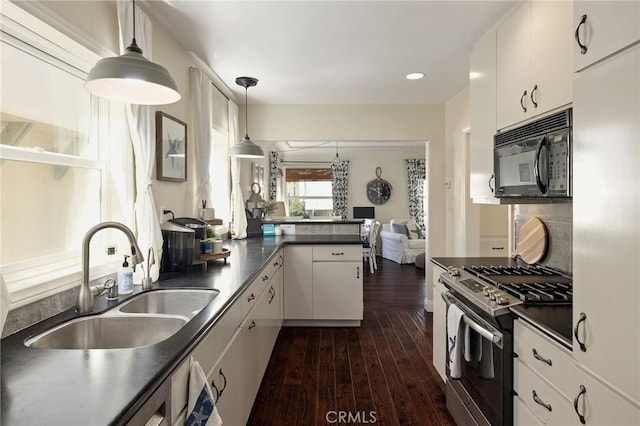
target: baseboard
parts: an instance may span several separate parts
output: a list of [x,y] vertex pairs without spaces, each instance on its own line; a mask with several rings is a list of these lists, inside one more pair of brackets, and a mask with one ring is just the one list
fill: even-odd
[[286,318],[283,322],[283,327],[360,327],[362,321],[358,320],[286,320]]
[[433,312],[433,302],[425,298],[424,301],[424,309],[428,312]]

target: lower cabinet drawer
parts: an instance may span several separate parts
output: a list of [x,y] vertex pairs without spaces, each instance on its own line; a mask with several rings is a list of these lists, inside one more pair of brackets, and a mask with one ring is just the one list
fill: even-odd
[[544,422],[536,415],[531,411],[522,399],[518,396],[514,396],[514,425],[523,426],[544,426]]
[[361,245],[325,245],[321,246],[313,246],[313,261],[361,261],[363,256],[363,250]]
[[171,378],[171,404],[172,408],[171,412],[174,418],[170,419],[173,424],[175,418],[183,409],[187,403],[190,363],[190,358],[192,357],[199,362],[205,373],[209,372],[220,358],[238,327],[241,321],[242,317],[241,313],[242,309],[240,303],[235,303],[216,324],[214,328],[201,342],[194,351],[191,357],[185,360],[176,370]]
[[530,409],[534,413],[544,421],[544,423],[552,425],[568,425],[574,422],[573,406],[569,399],[565,398],[538,374],[518,359],[514,359],[514,389],[519,397]]

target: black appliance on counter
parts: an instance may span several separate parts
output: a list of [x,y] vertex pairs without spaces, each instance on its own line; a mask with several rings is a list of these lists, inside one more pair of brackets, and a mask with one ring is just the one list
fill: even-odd
[[200,240],[206,238],[206,229],[208,224],[200,219],[194,218],[183,217],[171,219],[161,224],[161,229],[163,237],[163,253],[161,265],[162,272],[183,272],[199,258],[200,252]]
[[539,265],[513,267],[509,266],[479,266],[469,265],[462,268],[449,267],[448,272],[440,275],[440,280],[448,290],[441,295],[447,304],[447,313],[451,305],[457,306],[463,313],[462,321],[482,337],[482,344],[491,344],[492,374],[487,375],[486,369],[480,368],[477,362],[462,359],[461,378],[452,380],[449,365],[450,356],[447,349],[447,372],[446,395],[447,407],[458,425],[513,425],[513,315],[510,309],[517,306],[572,304],[572,281],[571,277],[553,269]]

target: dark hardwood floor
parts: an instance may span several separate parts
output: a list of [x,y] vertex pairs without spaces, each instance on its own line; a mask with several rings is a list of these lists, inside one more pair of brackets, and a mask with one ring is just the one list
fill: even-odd
[[424,270],[378,258],[378,270],[372,275],[365,267],[364,284],[364,319],[360,328],[310,328],[288,327],[281,330],[254,404],[249,424],[258,426],[277,425],[335,425],[358,424],[395,425],[455,425],[445,406],[445,398],[440,386],[441,381],[432,364],[432,315],[424,311],[425,283]]

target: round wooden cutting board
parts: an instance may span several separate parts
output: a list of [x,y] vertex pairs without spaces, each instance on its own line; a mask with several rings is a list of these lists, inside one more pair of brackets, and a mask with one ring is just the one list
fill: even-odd
[[547,250],[548,238],[546,228],[543,222],[537,217],[532,217],[522,224],[520,228],[516,244],[516,249],[511,256],[515,258],[519,257],[528,264],[533,264],[539,262],[545,255]]

